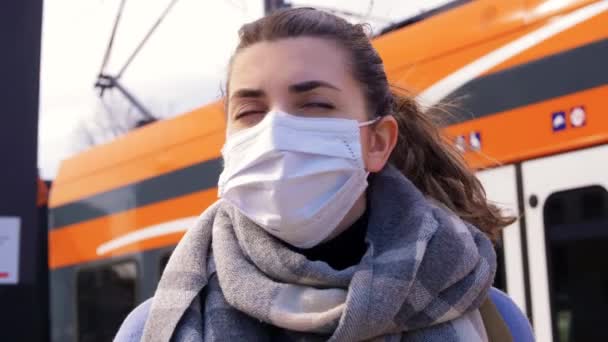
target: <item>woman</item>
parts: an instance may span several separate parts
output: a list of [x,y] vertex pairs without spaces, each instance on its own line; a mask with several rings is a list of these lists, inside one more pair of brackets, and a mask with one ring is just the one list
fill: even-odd
[[487,299],[497,265],[492,244],[501,228],[514,221],[487,202],[479,182],[413,99],[391,92],[380,57],[370,43],[363,25],[352,25],[335,16],[317,10],[304,8],[281,11],[241,27],[239,44],[230,64],[226,93],[227,130],[223,156],[226,163],[218,184],[220,201],[207,209],[178,245],[167,266],[153,300],[136,328],[127,318],[116,340],[142,339],[146,341],[320,340],[353,341],[381,338],[399,341],[486,341],[489,337],[478,307]]

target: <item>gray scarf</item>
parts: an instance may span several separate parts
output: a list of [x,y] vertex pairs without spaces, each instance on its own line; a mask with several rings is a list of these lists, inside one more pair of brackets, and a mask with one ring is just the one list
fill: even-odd
[[158,286],[144,330],[143,341],[306,341],[319,340],[342,341],[380,340],[391,341],[486,341],[487,337],[477,309],[485,299],[495,273],[496,263],[492,244],[478,229],[460,220],[456,215],[426,199],[417,188],[393,167],[389,166],[373,178],[368,191],[369,205],[369,222],[366,240],[368,248],[360,263],[343,270],[335,270],[323,261],[310,261],[267,233],[226,202],[219,201],[204,212],[178,245],[168,263]]

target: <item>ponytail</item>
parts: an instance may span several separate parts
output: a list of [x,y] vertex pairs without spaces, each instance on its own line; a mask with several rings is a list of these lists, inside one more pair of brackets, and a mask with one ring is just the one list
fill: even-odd
[[470,168],[466,164],[461,155],[443,134],[437,120],[433,118],[431,110],[423,111],[413,97],[408,95],[401,95],[393,90],[392,95],[392,114],[398,123],[399,133],[397,144],[390,157],[390,162],[396,167],[427,196],[441,203],[446,206],[464,220],[476,226],[482,231],[495,243],[498,239],[502,228],[514,222],[516,218],[504,216],[499,208],[488,202],[483,187]]

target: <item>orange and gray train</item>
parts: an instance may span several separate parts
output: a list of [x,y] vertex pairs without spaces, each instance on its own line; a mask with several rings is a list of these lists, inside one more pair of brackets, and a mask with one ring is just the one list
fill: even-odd
[[[459,109],[444,128],[484,184],[489,198],[521,218],[504,232],[499,255],[502,267],[496,285],[505,289],[532,321],[538,341],[591,341],[605,333],[608,285],[608,1],[570,0],[459,1],[446,9],[393,27],[373,40],[382,56],[391,82],[415,92],[423,105],[456,100]],[[197,215],[216,199],[216,185],[222,166],[219,152],[224,140],[225,124],[221,104],[215,103],[176,117],[141,128],[111,143],[91,149],[62,163],[50,197],[49,262],[51,270],[52,341],[103,341],[111,339],[122,319],[136,304],[153,295],[156,284],[171,251]]]

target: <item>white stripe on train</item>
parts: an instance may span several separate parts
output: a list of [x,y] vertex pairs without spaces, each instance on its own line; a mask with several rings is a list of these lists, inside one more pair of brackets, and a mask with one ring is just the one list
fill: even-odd
[[97,255],[101,256],[123,247],[150,239],[174,233],[185,232],[188,228],[194,224],[198,216],[192,216],[169,221],[139,229],[116,238],[100,245],[96,250]]
[[429,107],[434,105],[462,86],[483,74],[483,73],[534,46],[574,26],[608,10],[608,1],[601,1],[584,7],[550,22],[540,28],[525,35],[483,56],[452,73],[426,89],[419,94],[418,99],[423,106]]

